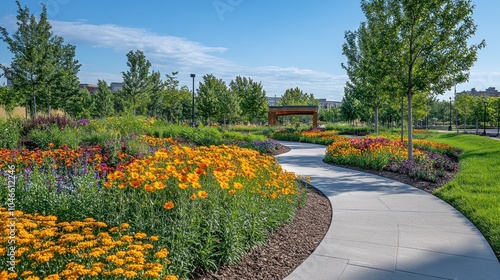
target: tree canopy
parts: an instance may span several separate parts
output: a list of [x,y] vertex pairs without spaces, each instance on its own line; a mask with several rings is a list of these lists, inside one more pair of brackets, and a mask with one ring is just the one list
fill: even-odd
[[51,32],[52,27],[48,21],[46,5],[42,5],[42,11],[38,18],[26,7],[22,7],[20,3],[16,1],[18,7],[17,16],[17,30],[11,36],[5,27],[0,26],[0,39],[6,43],[13,56],[10,65],[0,65],[3,75],[12,82],[12,94],[18,95],[12,99],[30,106],[32,116],[36,115],[38,106],[46,109],[49,114],[52,107],[63,108],[68,106],[67,101],[78,92],[78,79],[77,74],[81,66],[75,58],[75,47],[69,44],[64,44],[63,38],[55,35]]
[[372,81],[379,81],[384,87],[389,86],[393,94],[405,96],[407,100],[408,116],[408,157],[412,160],[413,154],[412,132],[413,116],[413,98],[415,93],[433,94],[441,94],[450,89],[456,83],[466,81],[469,76],[469,70],[477,58],[477,51],[485,46],[484,42],[469,45],[469,41],[475,33],[477,28],[472,17],[474,7],[470,0],[434,0],[422,1],[400,0],[362,0],[361,5],[367,21],[362,24],[357,34],[361,40],[354,44],[356,36],[347,36],[347,53],[355,55],[348,56],[347,70],[355,96],[360,88],[362,97],[371,96],[371,90],[381,91]]

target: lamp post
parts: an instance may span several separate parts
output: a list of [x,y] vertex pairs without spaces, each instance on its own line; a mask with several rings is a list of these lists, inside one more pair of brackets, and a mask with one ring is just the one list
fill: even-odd
[[448,131],[452,131],[452,123],[451,125],[452,118],[451,113],[452,109],[452,105],[451,101],[452,103],[451,99],[452,99],[450,96],[449,100],[450,98],[449,113],[449,124]]
[[194,126],[195,126],[195,120],[194,105],[195,101],[194,84],[195,76],[197,75],[193,74],[190,74],[190,78],[191,77],[193,81],[192,92],[192,121],[191,125]]

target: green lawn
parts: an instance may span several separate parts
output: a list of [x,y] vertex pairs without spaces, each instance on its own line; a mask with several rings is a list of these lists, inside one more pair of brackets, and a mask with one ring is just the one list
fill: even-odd
[[445,133],[431,135],[429,140],[444,143],[463,149],[463,153],[460,157],[460,170],[455,178],[449,183],[435,192],[435,195],[441,198],[452,205],[467,217],[482,232],[493,248],[493,249],[500,260],[500,141],[474,135],[470,135]]

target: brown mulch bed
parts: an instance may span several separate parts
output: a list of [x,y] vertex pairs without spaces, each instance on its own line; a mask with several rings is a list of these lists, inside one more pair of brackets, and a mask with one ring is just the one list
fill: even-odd
[[[315,249],[321,241],[328,230],[332,218],[331,206],[327,198],[314,188],[307,187],[308,198],[306,205],[298,210],[293,221],[271,235],[267,243],[254,249],[244,256],[240,263],[223,267],[216,272],[196,276],[196,280],[215,279],[233,280],[256,279],[283,279],[304,261]],[[455,174],[447,173],[445,177],[434,183],[415,180],[403,174],[399,174],[387,171],[379,171],[367,170],[349,166],[340,166],[346,168],[358,170],[388,178],[408,184],[430,193],[452,179]],[[282,146],[272,155],[276,155],[288,152],[290,148]]]
[[353,166],[335,165],[341,167],[373,174],[390,179],[404,183],[425,191],[429,193],[433,193],[437,189],[441,187],[450,181],[455,177],[456,173],[454,172],[445,172],[445,176],[437,178],[436,182],[432,182],[424,181],[413,178],[411,178],[407,175],[384,170],[379,171],[375,170],[365,169]]

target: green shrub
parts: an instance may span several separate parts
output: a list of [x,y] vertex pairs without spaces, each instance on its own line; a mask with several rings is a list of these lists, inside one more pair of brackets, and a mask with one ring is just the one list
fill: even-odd
[[245,141],[249,142],[256,141],[264,141],[268,138],[263,135],[248,134],[236,132],[226,132],[223,134],[223,138],[228,139]]
[[10,119],[6,120],[0,120],[0,148],[14,149],[17,148],[19,141],[21,137],[22,125],[22,120],[18,119]]

